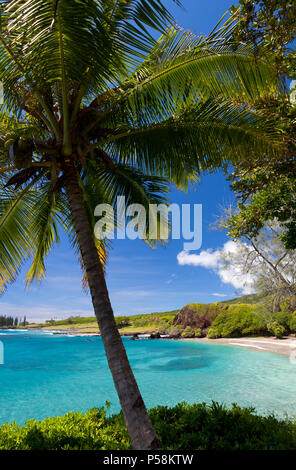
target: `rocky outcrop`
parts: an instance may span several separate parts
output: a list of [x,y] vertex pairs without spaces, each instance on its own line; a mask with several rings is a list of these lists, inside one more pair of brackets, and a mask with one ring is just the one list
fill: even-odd
[[218,314],[222,312],[223,305],[218,303],[208,304],[204,304],[192,303],[194,304],[189,304],[183,307],[177,315],[174,320],[174,325],[179,325],[183,328],[190,327],[195,328],[199,328],[203,330],[210,327],[213,321],[217,316]]
[[181,334],[181,330],[177,328],[173,328],[169,330],[168,329],[168,333],[169,337],[175,339],[180,338]]
[[152,333],[149,337],[149,339],[160,339],[161,337],[160,333],[156,332],[158,333]]
[[138,340],[139,339],[138,334],[133,334],[133,336],[129,339],[132,340]]

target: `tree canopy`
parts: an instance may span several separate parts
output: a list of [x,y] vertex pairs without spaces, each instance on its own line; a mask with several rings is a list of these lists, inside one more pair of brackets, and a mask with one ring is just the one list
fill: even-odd
[[296,31],[296,2],[285,0],[241,0],[239,7],[233,8],[237,16],[237,23],[235,31],[236,38],[241,41],[250,41],[257,49],[258,57],[263,57],[275,66],[286,83],[285,88],[287,92],[272,99],[258,100],[255,104],[256,110],[267,118],[273,120],[282,137],[283,147],[282,153],[275,158],[269,153],[250,153],[249,158],[239,162],[229,177],[238,199],[240,212],[232,217],[228,224],[230,236],[237,237],[245,235],[256,236],[263,227],[266,221],[271,221],[275,219],[284,224],[285,230],[280,237],[288,250],[296,248],[296,159],[295,133],[296,119],[295,80],[289,81],[296,77],[296,51],[295,47]]
[[[126,203],[139,202],[145,206],[164,201],[170,184],[186,189],[189,183],[196,180],[203,169],[217,167],[256,152],[274,154],[279,144],[279,135],[274,129],[274,122],[255,112],[253,106],[255,100],[275,97],[282,88],[274,69],[266,60],[255,60],[253,46],[233,43],[230,39],[236,20],[230,17],[205,38],[172,24],[172,18],[160,1],[109,0],[69,1],[35,0],[27,1],[15,0],[3,2],[1,13],[0,50],[0,78],[4,86],[4,102],[0,110],[0,160],[1,168],[0,231],[1,261],[0,290],[4,291],[8,284],[14,280],[25,259],[32,257],[32,264],[27,276],[28,284],[45,276],[45,259],[59,237],[59,227],[65,228],[74,246],[78,247],[65,188],[67,162],[73,161],[79,173],[79,183],[89,224],[94,227],[94,207],[101,202],[115,204],[118,195],[126,195]],[[106,244],[95,240],[102,260],[106,258]],[[162,34],[155,40],[150,31],[152,27]]]

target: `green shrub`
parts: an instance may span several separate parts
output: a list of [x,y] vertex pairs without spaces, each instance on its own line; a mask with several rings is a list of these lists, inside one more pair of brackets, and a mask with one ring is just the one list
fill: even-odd
[[[296,312],[292,313],[291,313],[287,311],[281,311],[273,314],[268,318],[267,319],[266,318],[268,331],[278,337],[281,337],[286,334],[295,333],[296,331]],[[276,332],[272,326],[273,323],[276,323],[275,328],[278,329],[276,325],[280,325],[282,327],[279,331],[280,336],[277,336]]]
[[171,326],[176,315],[179,311],[174,311],[170,312],[158,313],[145,314],[135,315],[127,317],[131,326],[138,327],[163,327],[167,328]]
[[116,321],[117,328],[123,328],[127,327],[131,325],[129,317],[125,316],[120,316],[122,317],[115,317],[115,321]]
[[91,409],[84,414],[80,412],[72,412],[60,417],[47,418],[43,421],[29,420],[24,427],[15,423],[11,424],[5,424],[0,427],[0,449],[11,450],[78,450],[87,449],[91,450],[98,449],[106,450],[117,449],[122,450],[130,448],[130,442],[122,419],[120,415],[107,419],[105,410],[101,408],[99,409]]
[[291,313],[290,313],[286,311],[279,311],[281,312],[277,312],[272,315],[272,322],[276,322],[282,326],[284,327],[286,333],[289,333],[290,328],[289,325],[291,317]]
[[193,338],[195,335],[194,329],[189,326],[188,326],[182,331],[181,336],[181,337],[186,338]]
[[194,335],[196,338],[200,338],[204,336],[203,335],[201,328],[194,328]]
[[294,311],[291,315],[289,319],[289,328],[291,333],[296,333],[296,311]]
[[181,337],[186,338],[195,338],[193,337],[199,338],[203,336],[202,331],[200,328],[193,328],[189,326],[188,326],[182,331],[181,336]]
[[224,307],[223,312],[216,317],[212,324],[207,336],[208,338],[231,337],[249,336],[267,333],[265,321],[263,319],[260,315],[261,311],[259,307],[255,305],[241,304],[237,305],[228,305]]
[[183,402],[172,408],[158,407],[149,412],[157,432],[160,437],[164,449],[203,450],[282,450],[294,449],[296,444],[296,423],[291,421],[277,420],[274,416],[262,417],[255,414],[253,408],[241,408],[234,404],[230,410],[214,401],[210,407],[204,403],[190,405]]
[[[204,403],[191,405],[182,403],[171,408],[160,406],[149,411],[153,423],[162,443],[163,449],[202,450],[296,450],[296,423],[288,420],[278,420],[274,416],[262,417],[255,414],[252,408],[242,408],[233,404],[231,409],[215,403],[209,406]],[[122,414],[115,415],[107,419],[105,410],[102,408],[89,410],[84,414],[80,412],[72,412],[60,417],[48,418],[43,421],[29,420],[24,427],[16,424],[5,424],[0,427],[0,450],[127,450],[132,448],[124,423]]]
[[211,339],[215,339],[217,338],[216,331],[214,328],[210,328],[208,331],[207,336],[207,338]]
[[284,336],[285,332],[285,327],[277,322],[275,321],[273,322],[268,324],[267,327],[268,331],[272,334],[278,338],[282,338]]
[[161,335],[165,335],[167,332],[167,330],[163,327],[159,327],[161,328],[158,328],[154,331],[153,332],[154,334],[158,334],[157,333]]
[[284,301],[280,306],[280,310],[284,312],[288,312],[291,313],[295,311],[296,307],[296,298],[295,296],[293,297],[287,297]]
[[173,328],[168,330],[167,333],[167,334],[173,338],[175,338],[180,337],[182,333],[182,329],[177,326]]

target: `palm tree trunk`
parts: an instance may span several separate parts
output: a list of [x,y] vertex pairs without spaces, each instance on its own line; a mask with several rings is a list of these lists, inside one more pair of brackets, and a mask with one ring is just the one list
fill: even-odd
[[103,270],[94,241],[94,236],[86,215],[78,182],[78,176],[75,166],[68,162],[65,168],[66,187],[67,195],[70,205],[73,225],[77,235],[82,258],[86,271],[95,314],[98,322],[109,366],[119,398],[128,432],[130,436],[134,449],[160,449],[160,443],[148,414],[137,384],[130,366],[126,352],[119,333],[116,324],[108,293]]

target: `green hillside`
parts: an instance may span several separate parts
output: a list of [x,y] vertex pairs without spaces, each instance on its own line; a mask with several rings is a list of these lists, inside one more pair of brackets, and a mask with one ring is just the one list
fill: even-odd
[[[115,319],[119,330],[121,334],[130,334],[159,332],[163,333],[167,331],[171,328],[174,328],[178,325],[173,323],[176,316],[179,312],[179,309],[166,312],[156,312],[144,314],[115,316]],[[29,324],[27,328],[34,328],[52,330],[71,331],[77,333],[91,334],[95,333],[99,333],[97,322],[95,317],[78,317],[70,317],[66,319],[58,320],[48,320],[44,323],[39,323]],[[251,294],[220,302],[205,304],[187,304],[192,311],[192,305],[197,306],[193,310],[195,311],[198,306],[198,313],[203,317],[209,316],[206,312],[219,309],[227,305],[256,305],[265,304],[268,300],[268,296],[264,294]],[[211,319],[212,322],[217,313]],[[195,325],[198,327],[203,326]],[[182,320],[180,323],[184,323]]]
[[[125,334],[129,333],[146,332],[148,333],[154,331],[158,328],[162,329],[172,325],[173,321],[179,310],[175,310],[164,312],[154,312],[145,314],[129,315],[116,316],[116,322],[121,333]],[[44,323],[32,323],[27,326],[30,328],[40,328],[50,330],[74,330],[75,332],[86,333],[97,333],[98,331],[97,322],[95,317],[81,317],[77,316],[59,320],[48,320]],[[238,304],[251,304],[249,305],[259,304],[268,300],[268,296],[265,294],[251,294],[216,303],[214,305],[227,304],[231,305]],[[205,306],[213,304],[202,304]]]
[[265,303],[270,299],[270,296],[265,293],[258,293],[254,294],[251,294],[238,297],[220,302],[219,303],[232,305],[235,304],[248,304],[252,305],[256,304]]
[[[159,328],[167,329],[172,323],[179,310],[172,310],[174,311],[162,312],[155,312],[147,314],[129,315],[119,316],[115,317],[118,328],[122,334],[131,334],[143,332],[146,333],[150,333]],[[72,330],[77,333],[98,333],[97,321],[95,317],[71,317],[61,320],[48,320],[44,323],[39,323],[29,324],[27,328],[36,328],[50,330]]]

